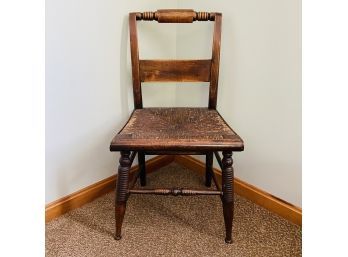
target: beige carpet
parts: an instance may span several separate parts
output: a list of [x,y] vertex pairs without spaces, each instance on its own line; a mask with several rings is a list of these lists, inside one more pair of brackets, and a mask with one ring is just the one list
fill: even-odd
[[[239,196],[235,197],[235,216],[233,228],[234,243],[230,245],[224,243],[224,227],[221,203],[218,196],[190,196],[183,197],[144,195],[133,195],[129,197],[123,228],[123,238],[119,241],[113,240],[114,226],[114,193],[110,193],[84,206],[46,224],[46,256],[201,256],[263,256],[287,256],[292,257],[301,256],[301,228],[293,224]],[[164,186],[172,187],[178,185],[185,187],[204,188],[202,177],[176,164],[172,164],[148,176],[148,183],[147,187]]]

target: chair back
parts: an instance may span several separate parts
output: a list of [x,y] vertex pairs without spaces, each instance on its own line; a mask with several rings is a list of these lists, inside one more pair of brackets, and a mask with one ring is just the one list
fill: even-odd
[[[158,10],[155,12],[134,12],[129,14],[130,45],[131,53],[134,105],[136,110],[143,107],[142,101],[141,82],[210,82],[209,87],[209,102],[208,107],[211,109],[216,109],[219,71],[221,30],[221,26],[222,14],[213,12],[196,12],[192,10],[184,9],[177,10],[172,9],[168,10]],[[156,21],[159,23],[192,23],[195,21],[214,21],[214,26],[212,52],[212,58],[200,60],[139,60],[139,53],[137,31],[137,21]]]

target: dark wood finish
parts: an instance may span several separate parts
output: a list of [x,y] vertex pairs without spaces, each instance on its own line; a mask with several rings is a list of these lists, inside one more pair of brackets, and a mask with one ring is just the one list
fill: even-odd
[[140,60],[140,78],[141,82],[210,82],[210,76],[211,60]]
[[131,149],[143,151],[144,150],[161,151],[165,150],[180,151],[207,151],[226,150],[243,151],[243,141],[221,118],[217,111],[206,108],[144,108],[135,110],[127,124],[113,139],[110,146],[111,151],[115,151]]
[[[130,13],[129,20],[134,102],[134,110],[128,121],[118,134],[113,139],[110,145],[110,151],[121,151],[119,173],[120,179],[117,185],[116,214],[116,239],[121,239],[121,228],[128,195],[134,193],[170,195],[193,195],[204,194],[221,196],[226,229],[226,243],[232,242],[231,236],[233,212],[233,184],[232,151],[243,151],[244,145],[242,140],[223,119],[220,114],[216,111],[220,54],[221,26],[221,13],[197,12],[190,10],[176,10],[159,10],[155,12]],[[211,60],[139,60],[139,53],[136,24],[137,20],[155,20],[160,23],[191,23],[195,21],[215,21]],[[177,188],[169,189],[131,189],[135,184],[139,175],[142,186],[146,184],[145,157],[147,153],[160,154],[206,154],[206,186],[210,187],[212,178],[219,191],[206,191]],[[209,91],[209,100],[207,108],[143,108],[141,89],[141,82],[197,82],[210,82]],[[222,191],[215,175],[212,171],[213,153],[219,151],[223,151],[224,159],[219,163],[223,166]],[[133,152],[129,159],[130,151],[138,151],[139,172],[128,185],[128,173],[131,163],[135,156]]]
[[221,30],[222,15],[220,13],[216,13],[215,18],[214,33],[213,38],[212,57],[211,74],[211,78],[209,92],[209,108],[212,109],[216,109],[217,103],[218,80],[219,74],[220,52]]
[[233,221],[234,203],[233,177],[234,177],[233,169],[232,151],[223,151],[223,158],[222,162],[223,166],[222,175],[222,183],[223,197],[222,195],[223,211],[225,224],[226,234],[225,243],[232,243],[232,225]]
[[131,166],[133,162],[135,158],[135,157],[137,154],[136,150],[135,152],[134,150],[130,155],[130,164]]
[[145,158],[145,154],[143,152],[139,152],[138,157],[139,170],[140,178],[140,182],[141,186],[146,186],[146,173]]
[[129,173],[131,165],[131,161],[129,157],[130,154],[129,151],[122,151],[119,163],[118,174],[117,186],[116,191],[115,216],[116,224],[116,232],[115,239],[120,241],[121,237],[121,229],[123,221],[126,208],[126,204],[128,196],[128,187]]
[[210,190],[198,190],[190,189],[176,188],[172,188],[170,189],[135,189],[129,190],[130,195],[131,194],[146,194],[165,195],[169,195],[178,196],[180,195],[185,196],[204,195],[221,195],[224,193],[220,191]]
[[[202,155],[208,153],[208,151],[183,151],[185,150],[179,151],[180,150],[174,151],[167,150],[163,150],[162,149],[161,154],[168,155]],[[158,153],[159,152],[155,150],[151,151],[151,150],[149,151],[145,151],[145,154],[148,155],[157,155]]]
[[137,108],[142,108],[142,98],[141,85],[139,73],[139,56],[138,39],[137,34],[136,17],[136,13],[130,13],[129,16],[129,22],[130,44],[131,54],[132,72],[133,88],[134,106],[137,110]]
[[213,154],[212,152],[207,154],[206,155],[206,169],[205,180],[205,184],[207,187],[211,187],[212,174],[213,158]]
[[152,21],[154,20],[159,22],[160,23],[191,23],[194,21],[214,21],[215,19],[215,13],[203,12],[196,12],[190,9],[161,9],[163,10],[158,10],[155,12],[140,12],[136,13],[136,16],[137,20]]
[[218,152],[216,151],[215,150],[214,154],[219,165],[222,170],[223,168],[222,161],[220,156]]

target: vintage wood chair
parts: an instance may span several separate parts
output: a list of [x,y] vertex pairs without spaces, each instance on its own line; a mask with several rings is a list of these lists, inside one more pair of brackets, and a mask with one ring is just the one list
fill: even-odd
[[[220,52],[221,24],[222,17],[221,13],[196,12],[192,10],[159,10],[155,12],[129,13],[129,20],[131,55],[134,99],[134,110],[126,124],[113,139],[110,146],[110,151],[120,151],[116,196],[115,216],[116,220],[116,232],[115,239],[121,239],[121,229],[126,207],[127,198],[131,194],[186,195],[219,195],[222,200],[226,233],[225,242],[232,243],[232,227],[234,207],[233,170],[232,151],[243,151],[244,147],[242,139],[233,131],[216,110]],[[212,58],[207,60],[139,60],[136,20],[150,21],[155,20],[160,23],[191,23],[195,21],[215,21],[212,51]],[[142,187],[146,185],[145,154],[175,154],[206,155],[206,186],[210,188],[212,178],[218,190],[195,190],[179,188],[165,189],[133,189],[138,176]],[[210,82],[208,108],[143,108],[142,102],[141,83],[150,81],[155,82]],[[214,153],[222,171],[222,189],[218,182],[212,168]],[[129,173],[133,160],[138,152],[139,170],[138,174],[129,183]],[[219,155],[218,151],[222,151],[223,159]]]

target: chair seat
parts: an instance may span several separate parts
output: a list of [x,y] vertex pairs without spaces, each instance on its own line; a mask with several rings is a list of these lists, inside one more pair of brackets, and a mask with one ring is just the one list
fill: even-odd
[[227,150],[242,151],[244,147],[242,139],[233,131],[216,110],[205,108],[144,108],[142,109],[135,109],[130,118],[123,128],[113,139],[110,146],[111,151],[131,150],[154,151],[160,150],[175,151],[207,151],[211,150],[218,151]]

